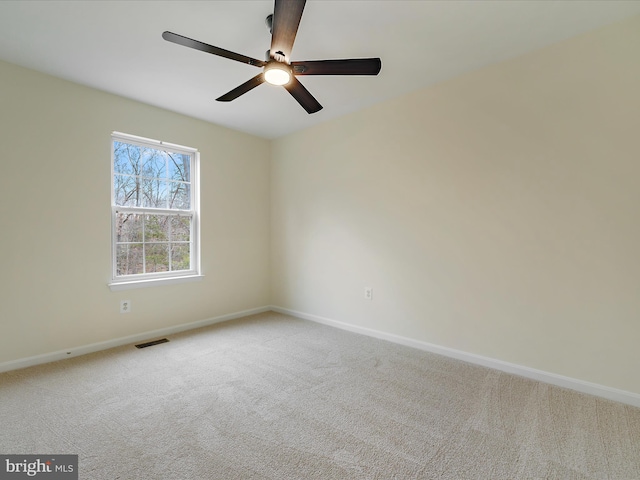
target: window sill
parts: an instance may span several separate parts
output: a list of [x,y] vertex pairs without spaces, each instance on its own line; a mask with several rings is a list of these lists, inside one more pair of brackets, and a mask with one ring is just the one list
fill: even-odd
[[126,281],[109,283],[108,285],[111,291],[120,291],[140,288],[144,288],[158,286],[173,285],[203,280],[204,275],[188,275],[190,276],[175,277],[154,279],[150,279],[130,281]]

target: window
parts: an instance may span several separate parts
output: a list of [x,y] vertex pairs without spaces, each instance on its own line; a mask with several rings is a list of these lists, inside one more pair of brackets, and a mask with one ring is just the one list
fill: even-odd
[[112,289],[190,279],[199,276],[199,221],[198,168],[199,156],[196,149],[114,132],[112,136],[112,209]]

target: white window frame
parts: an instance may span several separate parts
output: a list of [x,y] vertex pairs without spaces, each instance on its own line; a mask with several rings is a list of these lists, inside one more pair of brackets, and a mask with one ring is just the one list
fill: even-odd
[[[199,176],[200,159],[198,149],[118,132],[112,132],[110,146],[111,152],[111,265],[112,269],[110,287],[112,291],[134,288],[181,283],[202,279],[200,260],[200,199]],[[119,142],[182,154],[190,156],[190,210],[166,209],[143,207],[116,206],[114,178],[115,174],[114,142]],[[181,212],[192,217],[190,237],[191,244],[190,253],[190,270],[159,272],[125,275],[117,275],[117,245],[116,216],[118,212],[165,214],[173,215]]]

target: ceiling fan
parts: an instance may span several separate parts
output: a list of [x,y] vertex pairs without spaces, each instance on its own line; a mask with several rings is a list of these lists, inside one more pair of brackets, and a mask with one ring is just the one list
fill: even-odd
[[168,41],[264,69],[263,71],[251,79],[216,99],[217,101],[228,102],[233,100],[265,82],[275,85],[282,85],[310,115],[324,108],[296,77],[302,75],[377,75],[381,69],[381,58],[370,58],[304,61],[290,62],[290,56],[306,0],[275,0],[274,13],[266,18],[266,22],[272,34],[271,47],[267,52],[265,61],[259,60],[220,48],[167,31],[161,36]]

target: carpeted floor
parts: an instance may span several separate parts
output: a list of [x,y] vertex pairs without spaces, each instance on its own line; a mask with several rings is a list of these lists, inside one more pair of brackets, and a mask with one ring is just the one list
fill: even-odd
[[169,337],[170,342],[140,350],[129,346],[0,375],[0,454],[78,454],[81,480],[324,479],[640,479],[640,409],[616,403],[360,335],[270,312]]

